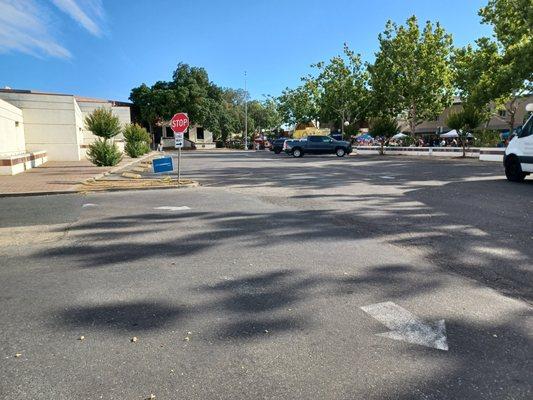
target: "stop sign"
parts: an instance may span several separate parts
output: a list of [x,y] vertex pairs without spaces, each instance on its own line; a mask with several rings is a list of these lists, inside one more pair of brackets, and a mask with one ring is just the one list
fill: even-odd
[[189,125],[189,119],[187,114],[185,113],[176,113],[172,118],[170,122],[170,126],[172,130],[176,133],[183,133],[188,129]]

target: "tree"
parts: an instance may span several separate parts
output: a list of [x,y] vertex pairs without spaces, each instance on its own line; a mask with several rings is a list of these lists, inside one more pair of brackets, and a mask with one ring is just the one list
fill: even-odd
[[114,166],[122,159],[122,155],[115,143],[109,140],[121,133],[122,129],[120,123],[119,118],[112,114],[111,110],[103,108],[98,108],[90,114],[86,116],[85,121],[86,128],[99,138],[91,143],[87,152],[88,157],[92,163],[98,166]]
[[[490,0],[487,6],[481,9],[479,13],[484,23],[493,24],[495,41],[484,37],[477,40],[475,49],[471,46],[456,50],[453,61],[456,80],[456,86],[463,103],[468,107],[476,107],[480,110],[485,110],[487,115],[487,123],[491,114],[507,123],[511,132],[514,130],[520,97],[532,92],[533,58],[533,23],[531,19],[533,14],[533,3],[529,0]],[[498,110],[505,110],[505,117],[500,116]]]
[[303,80],[317,86],[318,96],[318,104],[320,108],[320,115],[322,119],[330,121],[336,120],[340,121],[341,131],[344,135],[345,122],[349,123],[362,118],[367,109],[368,92],[367,87],[367,74],[362,64],[360,55],[352,51],[345,42],[342,56],[332,57],[328,63],[320,62],[312,66],[317,68],[319,72],[318,76],[314,78],[310,76]]
[[383,116],[374,118],[370,121],[370,125],[372,133],[374,134],[376,138],[380,137],[380,154],[384,156],[384,145],[385,141],[397,133],[399,129],[398,125],[395,118],[387,116]]
[[263,129],[270,131],[279,128],[282,123],[276,102],[273,98],[269,97],[262,101],[255,100],[250,102],[248,106],[248,112],[251,117],[255,129],[259,134]]
[[137,124],[128,124],[124,129],[124,136],[126,144],[125,147],[125,151],[131,158],[136,158],[150,151],[149,143],[151,139],[148,133],[145,128]]
[[482,22],[493,25],[496,40],[502,56],[498,75],[494,77],[492,86],[494,99],[510,93],[525,84],[530,86],[533,79],[533,3],[529,0],[489,0],[487,6],[483,7],[479,12]]
[[379,42],[380,46],[374,64],[368,66],[370,77],[370,84],[372,91],[372,107],[374,114],[396,116],[403,114],[407,120],[410,128],[411,134],[415,134],[416,126],[423,121],[435,118],[451,103],[452,85],[451,73],[449,63],[452,45],[452,39],[437,22],[434,27],[429,20],[421,31],[419,27],[417,17],[413,16],[407,20],[406,26],[398,26],[391,21],[387,22],[385,31],[379,35]]
[[458,133],[459,137],[461,141],[462,147],[463,152],[462,157],[466,157],[466,147],[467,137],[468,133],[474,131],[482,122],[484,118],[482,113],[480,113],[477,109],[470,107],[465,107],[460,111],[449,115],[445,124],[452,129],[455,129]]
[[308,81],[294,89],[286,88],[278,98],[278,108],[282,121],[288,124],[292,125],[304,122],[309,122],[318,119],[319,113],[319,106],[317,103],[317,94],[316,87],[312,81],[308,79]]
[[150,88],[144,83],[131,91],[130,100],[139,107],[142,121],[148,123],[151,130],[153,124],[162,121],[168,121],[175,113],[179,111],[188,113],[191,124],[199,124],[212,131],[219,133],[223,111],[224,90],[210,81],[207,73],[204,68],[192,67],[183,63],[179,63],[172,76],[172,81],[158,81]]

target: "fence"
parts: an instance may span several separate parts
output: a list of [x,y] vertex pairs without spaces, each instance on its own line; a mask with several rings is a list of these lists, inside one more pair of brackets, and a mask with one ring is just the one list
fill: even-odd
[[[462,147],[384,147],[385,154],[400,155],[424,156],[441,157],[461,157],[463,153]],[[470,147],[466,149],[466,156],[470,158],[477,158],[483,161],[495,161],[502,162],[505,151],[505,148],[476,148]],[[380,148],[379,146],[356,146],[357,154],[379,154]]]

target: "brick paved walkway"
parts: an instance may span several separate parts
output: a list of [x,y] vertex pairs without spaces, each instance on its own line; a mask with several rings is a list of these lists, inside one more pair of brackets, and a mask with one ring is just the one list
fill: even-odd
[[120,168],[130,163],[135,160],[125,157],[117,167],[96,167],[87,160],[66,162],[50,161],[38,167],[13,176],[0,176],[0,196],[4,195],[28,193],[71,192],[76,192],[78,188],[78,184],[87,179],[104,173],[116,168]]

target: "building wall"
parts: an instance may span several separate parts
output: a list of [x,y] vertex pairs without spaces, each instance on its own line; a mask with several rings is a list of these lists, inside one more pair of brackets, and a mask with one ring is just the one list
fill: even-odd
[[26,145],[26,151],[31,152],[46,150],[49,160],[68,161],[80,160],[81,128],[80,112],[77,111],[74,96],[67,95],[9,92],[0,92],[0,98],[21,109],[24,121],[24,133]]
[[[84,121],[86,116],[90,114],[96,109],[101,108],[110,109],[114,115],[118,117],[123,127],[124,126],[131,123],[131,112],[130,107],[124,106],[113,106],[112,103],[104,101],[87,101],[78,99],[77,101],[82,113],[82,120]],[[82,156],[84,158],[88,145],[98,138],[93,133],[84,127],[82,133],[82,144],[81,148]],[[117,145],[122,152],[124,148],[124,138],[122,133],[113,138]]]
[[214,142],[213,133],[204,128],[204,138],[200,140],[197,136],[197,132],[199,127],[197,124],[189,128],[189,140],[196,143],[196,149],[209,148],[214,148],[215,146]]
[[0,100],[0,156],[9,156],[24,153],[26,148],[25,145],[24,130],[23,115],[22,110],[3,100]]

